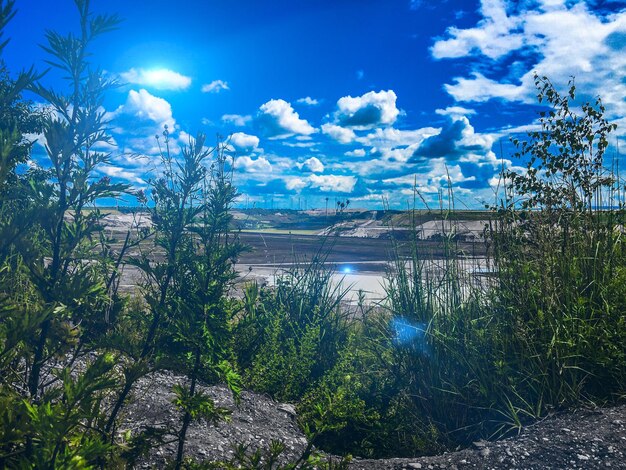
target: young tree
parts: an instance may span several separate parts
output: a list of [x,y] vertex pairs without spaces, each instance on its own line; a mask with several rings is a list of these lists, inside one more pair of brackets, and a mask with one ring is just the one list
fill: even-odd
[[508,200],[500,207],[494,230],[489,234],[493,244],[493,258],[498,281],[497,304],[506,333],[515,335],[515,341],[525,341],[518,362],[532,372],[534,385],[519,384],[518,393],[539,411],[547,404],[573,403],[584,397],[605,397],[624,388],[623,351],[615,348],[615,344],[623,344],[626,333],[623,320],[624,301],[622,296],[626,250],[620,228],[623,224],[623,182],[605,160],[610,135],[617,127],[604,116],[605,109],[600,99],[576,105],[574,80],[570,81],[567,93],[561,94],[546,77],[535,76],[539,102],[546,105],[539,118],[540,130],[530,132],[525,140],[512,139],[517,151],[513,156],[526,160],[525,172],[506,171]]
[[[14,409],[2,418],[5,426],[22,430],[22,435],[3,441],[2,462],[10,466],[33,465],[38,468],[92,464],[105,455],[106,447],[101,439],[101,400],[114,383],[112,379],[113,355],[98,352],[94,361],[85,361],[81,371],[70,370],[82,347],[89,346],[104,333],[105,316],[111,305],[104,268],[114,262],[98,249],[104,215],[95,204],[100,198],[117,196],[129,188],[97,176],[98,167],[108,162],[111,154],[97,150],[110,142],[105,130],[106,122],[102,106],[104,93],[115,84],[88,64],[89,49],[94,39],[118,25],[116,16],[93,16],[87,0],[76,0],[80,23],[80,33],[63,35],[50,31],[46,33],[48,45],[43,48],[51,55],[50,66],[63,72],[68,84],[66,92],[60,92],[23,78],[19,85],[26,86],[47,101],[48,109],[42,124],[46,155],[52,168],[49,172],[29,171],[24,178],[22,210],[14,213],[6,225],[17,231],[10,241],[10,249],[19,255],[19,269],[24,281],[24,291],[15,291],[15,285],[4,285],[6,295],[13,301],[6,322],[9,326],[10,344],[20,344],[19,350],[3,373],[3,392],[11,391],[24,399],[13,402]],[[11,149],[2,153],[2,180],[13,177],[16,162],[24,161],[29,145],[18,141],[13,131]],[[16,102],[15,87],[5,87],[4,103]],[[2,134],[5,144],[9,130],[3,122]],[[2,18],[7,18],[7,4],[2,7]],[[28,329],[15,329],[27,325]]]
[[[183,162],[175,161],[170,148],[170,132],[166,125],[163,135],[163,143],[156,135],[161,151],[161,159],[163,174],[151,181],[151,195],[154,205],[149,209],[153,230],[153,244],[147,252],[142,249],[139,257],[130,258],[129,262],[140,270],[144,276],[143,293],[148,306],[149,321],[145,335],[138,343],[126,348],[126,353],[132,358],[124,367],[125,382],[116,399],[106,425],[106,432],[113,436],[117,418],[138,379],[150,371],[162,350],[156,346],[164,323],[168,320],[173,301],[172,284],[177,274],[182,268],[184,245],[189,244],[190,228],[203,208],[199,203],[200,192],[206,175],[202,162],[206,156],[193,158],[184,157]],[[154,256],[155,249],[163,252],[163,259]]]
[[182,423],[178,436],[178,447],[176,459],[176,470],[180,469],[183,461],[187,429],[194,418],[202,418],[214,422],[222,418],[226,410],[216,407],[212,398],[197,391],[197,382],[202,377],[218,376],[224,380],[237,396],[240,390],[238,376],[227,361],[230,338],[229,324],[234,314],[236,303],[226,296],[236,276],[234,263],[243,247],[230,231],[231,209],[238,193],[232,183],[232,174],[227,170],[228,160],[226,145],[218,141],[212,152],[214,158],[208,173],[203,165],[212,153],[204,147],[205,139],[201,134],[182,149],[184,168],[197,168],[204,177],[197,204],[197,216],[195,222],[189,229],[190,235],[181,253],[182,262],[175,281],[175,304],[171,320],[172,330],[172,358],[178,365],[177,369],[184,371],[189,379],[189,386],[176,386],[175,391],[177,397],[175,403],[183,411]]
[[73,310],[69,317],[90,327],[103,321],[104,315],[92,308],[102,302],[100,297],[105,294],[91,262],[95,259],[93,238],[102,228],[103,213],[95,206],[96,200],[106,197],[115,197],[129,189],[123,184],[112,184],[108,177],[95,178],[96,169],[109,161],[110,154],[96,150],[99,145],[112,143],[105,130],[106,122],[102,105],[104,93],[116,85],[114,81],[105,78],[101,71],[92,69],[87,61],[89,47],[95,38],[115,27],[119,21],[116,16],[92,16],[89,7],[89,0],[76,0],[80,18],[80,35],[69,34],[64,36],[52,31],[45,33],[49,44],[43,48],[53,57],[49,64],[67,74],[69,85],[67,95],[37,84],[31,88],[49,103],[51,111],[44,124],[45,150],[52,166],[52,179],[33,188],[32,197],[36,202],[31,218],[39,223],[44,238],[42,246],[50,257],[48,264],[36,249],[28,252],[28,265],[34,283],[41,295],[47,312],[34,347],[34,354],[28,385],[31,396],[36,397],[39,391],[41,368],[45,360],[48,338],[57,321],[63,322],[68,319],[53,313],[61,305],[69,307]]
[[[144,277],[143,289],[148,308],[149,319],[145,335],[134,351],[129,351],[133,358],[124,368],[125,383],[117,398],[106,427],[107,432],[113,437],[117,418],[138,379],[154,368],[167,367],[186,374],[190,384],[175,386],[176,404],[182,411],[181,428],[175,432],[179,444],[175,464],[178,469],[182,465],[187,431],[193,419],[204,418],[213,422],[223,417],[225,410],[216,407],[211,399],[197,390],[198,379],[220,376],[237,394],[239,377],[228,364],[229,323],[236,304],[226,296],[235,277],[234,262],[243,247],[230,232],[231,208],[237,194],[234,186],[225,144],[219,141],[214,149],[206,149],[204,135],[200,134],[181,149],[181,154],[178,158],[170,147],[170,133],[167,127],[159,141],[163,174],[151,181],[151,196],[155,205],[149,209],[154,231],[153,246],[129,261],[140,269]],[[163,256],[154,256],[157,249]]]
[[581,115],[573,104],[576,88],[572,78],[566,95],[560,94],[547,77],[535,75],[535,84],[538,90],[538,100],[550,108],[546,111],[541,111],[539,120],[540,130],[529,132],[529,140],[511,139],[517,150],[513,157],[527,160],[526,172],[520,173],[510,170],[505,172],[505,179],[509,181],[522,209],[541,209],[546,212],[563,211],[590,213],[603,207],[603,201],[615,180],[605,165],[604,156],[609,144],[608,135],[618,127],[604,117],[605,109],[599,97],[593,104],[587,102],[580,105]]

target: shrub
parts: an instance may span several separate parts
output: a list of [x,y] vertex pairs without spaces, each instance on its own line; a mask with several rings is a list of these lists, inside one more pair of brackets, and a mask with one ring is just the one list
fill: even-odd
[[321,252],[310,263],[297,265],[282,274],[277,274],[275,287],[260,287],[256,284],[248,285],[244,295],[243,310],[236,322],[234,347],[245,382],[255,390],[268,393],[280,400],[297,400],[335,364],[345,343],[347,332],[347,318],[341,307],[341,302],[347,291],[333,282],[332,271],[324,263],[325,258]]

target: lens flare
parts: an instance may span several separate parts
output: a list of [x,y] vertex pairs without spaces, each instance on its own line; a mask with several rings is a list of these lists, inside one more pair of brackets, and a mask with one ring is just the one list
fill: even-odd
[[423,353],[427,353],[428,346],[426,340],[426,335],[427,325],[423,323],[413,323],[406,319],[401,317],[398,317],[391,320],[391,330],[395,333],[394,340],[395,343],[400,346],[404,346],[413,348]]

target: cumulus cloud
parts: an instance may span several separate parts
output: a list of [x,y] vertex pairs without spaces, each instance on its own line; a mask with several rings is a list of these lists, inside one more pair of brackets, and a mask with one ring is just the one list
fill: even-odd
[[452,161],[461,158],[478,160],[482,157],[486,156],[491,152],[491,148],[493,144],[493,139],[490,135],[476,134],[467,117],[461,116],[454,118],[450,118],[442,129],[440,133],[429,137],[424,140],[415,151],[409,162],[416,162],[424,158],[437,158],[442,157]]
[[334,124],[328,123],[324,123],[321,127],[323,133],[328,135],[335,140],[341,143],[346,144],[350,143],[356,139],[356,134],[352,129],[346,128]]
[[451,106],[443,109],[436,109],[435,113],[439,115],[448,116],[468,116],[477,114],[475,110],[459,106]]
[[353,149],[355,150],[348,151],[343,154],[347,156],[350,157],[363,157],[366,155],[366,151],[363,149]]
[[191,78],[174,71],[167,69],[159,69],[149,70],[132,68],[127,71],[120,74],[120,78],[125,82],[153,88],[161,90],[183,90],[188,88],[192,82]]
[[289,103],[281,99],[272,99],[260,107],[256,119],[256,123],[269,137],[280,138],[285,138],[296,134],[309,135],[317,131],[305,119],[301,119],[298,114]]
[[248,115],[228,114],[224,114],[220,119],[225,123],[232,124],[236,126],[241,127],[245,126],[252,121],[252,116]]
[[257,136],[251,135],[241,132],[236,132],[231,135],[230,139],[230,143],[235,149],[237,151],[245,153],[249,153],[257,148],[259,144],[259,139]]
[[126,169],[121,167],[110,165],[106,165],[98,167],[98,171],[112,178],[116,178],[136,184],[142,185],[142,186],[147,184],[145,180],[139,176],[138,172],[131,169]]
[[319,105],[319,100],[311,98],[312,97],[306,96],[308,97],[301,98],[296,101],[297,103],[302,104],[309,106],[315,106]]
[[456,58],[474,54],[481,54],[493,59],[499,58],[520,47],[524,44],[524,37],[519,28],[523,22],[523,18],[507,15],[506,4],[503,0],[482,0],[480,11],[483,16],[475,28],[461,29],[451,26],[447,31],[448,38],[437,41],[432,48],[432,55],[436,58]]
[[316,157],[311,157],[301,163],[296,163],[296,165],[299,169],[314,173],[320,173],[324,171],[324,166],[322,162]]
[[335,114],[335,118],[336,124],[347,127],[359,130],[370,129],[375,127],[392,125],[396,120],[400,112],[396,105],[397,96],[393,90],[376,92],[371,91],[361,96],[357,97],[348,96],[340,98],[337,103],[338,110]]
[[312,187],[316,188],[323,192],[331,192],[350,193],[353,191],[357,181],[354,176],[334,175],[315,175],[315,174],[308,177]]
[[231,89],[226,81],[219,80],[215,80],[207,84],[202,84],[201,91],[204,93],[218,93],[222,91]]
[[125,116],[129,116],[138,121],[148,121],[155,124],[160,128],[167,124],[169,128],[174,128],[175,122],[172,115],[172,109],[170,103],[164,99],[153,95],[143,88],[138,91],[132,90],[129,91],[126,102],[115,111],[107,116],[109,119],[113,119]]
[[[575,76],[578,90],[588,96],[602,95],[609,117],[620,117],[626,115],[626,83],[623,79],[626,72],[626,11],[609,12],[605,9],[592,10],[585,2],[568,2],[561,0],[513,3],[502,0],[483,0],[481,10],[482,17],[474,27],[463,29],[453,27],[448,29],[444,38],[437,40],[432,47],[432,55],[437,59],[473,57],[472,67],[467,76],[458,77],[444,88],[458,101],[481,102],[494,98],[506,101],[536,102],[533,72],[548,76],[557,87],[564,88],[571,76]],[[509,73],[499,74],[500,65],[505,66]]]
[[272,166],[270,162],[264,157],[260,155],[256,160],[248,156],[236,157],[234,164],[235,168],[238,172],[253,173],[267,173],[272,171]]
[[476,132],[467,117],[450,112],[441,128],[430,127],[412,130],[400,130],[392,128],[378,129],[356,139],[360,143],[372,145],[366,153],[364,149],[355,149],[345,155],[356,158],[346,159],[340,163],[327,163],[327,169],[349,172],[368,180],[367,189],[379,194],[382,190],[396,193],[403,188],[410,189],[413,181],[417,176],[419,188],[425,192],[441,188],[440,176],[445,174],[445,166],[451,167],[451,177],[456,187],[468,189],[473,188],[487,188],[489,179],[499,171],[502,161],[497,158],[491,149],[494,139],[491,134],[484,134]]
[[399,146],[410,146],[418,144],[428,137],[438,133],[440,129],[429,127],[412,130],[401,130],[391,127],[386,128],[378,128],[367,134],[357,138],[358,142],[366,146],[375,146],[381,148],[391,148]]
[[302,178],[296,177],[289,177],[285,179],[285,186],[287,190],[292,191],[299,191],[307,187],[308,183],[304,180]]
[[[174,133],[177,128],[170,103],[164,99],[153,95],[144,89],[138,91],[130,90],[125,103],[112,112],[106,114],[106,118],[110,120],[112,133],[118,141],[120,153],[135,153],[154,156],[159,154],[158,146],[154,136],[162,134],[166,125],[170,133]],[[175,155],[179,151],[178,146],[173,146],[172,151]]]
[[[144,89],[129,91],[125,103],[119,106],[115,111],[106,113],[105,118],[110,121],[110,131],[116,140],[120,154],[140,154],[146,156],[151,156],[152,161],[159,154],[159,150],[155,135],[161,136],[165,125],[175,139],[179,128],[172,114],[172,106],[167,100],[153,95]],[[174,154],[179,154],[179,145],[173,145],[170,150]],[[134,163],[125,161],[116,161],[121,167]],[[150,172],[154,167],[154,160],[148,167],[143,169]],[[149,163],[142,163],[143,167]]]
[[496,80],[490,79],[478,72],[472,72],[471,78],[455,77],[454,84],[445,84],[444,88],[455,100],[460,101],[484,102],[494,98],[499,98],[508,101],[530,101],[531,90],[530,85],[516,85],[508,83],[501,83]]

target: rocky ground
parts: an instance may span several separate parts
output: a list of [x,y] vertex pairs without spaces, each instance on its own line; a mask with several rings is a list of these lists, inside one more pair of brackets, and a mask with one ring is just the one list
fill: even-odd
[[[236,404],[230,391],[224,385],[216,386],[200,386],[199,390],[211,396],[217,406],[228,408],[232,413],[229,420],[215,425],[202,421],[193,422],[188,430],[185,454],[199,460],[227,460],[233,456],[233,447],[238,444],[248,444],[250,451],[260,448],[266,448],[272,440],[282,441],[286,447],[283,456],[286,460],[295,460],[301,455],[307,444],[307,440],[296,424],[295,408],[291,405],[277,403],[265,396],[245,391],[241,394],[240,403]],[[172,390],[173,385],[182,381],[181,377],[168,372],[158,372],[140,380],[136,386],[132,403],[125,409],[124,424],[119,428],[120,433],[128,430],[137,431],[146,426],[176,429],[180,428],[180,414],[172,404],[174,397]],[[168,459],[172,459],[176,454],[177,442],[172,442],[154,449],[142,463],[139,468],[163,468]]]
[[523,469],[531,470],[568,469],[626,469],[626,405],[616,407],[591,410],[584,410],[552,416],[525,428],[519,436],[495,442],[480,441],[475,443],[471,448],[442,455],[412,459],[368,460],[353,460],[353,468],[370,470],[387,469]]
[[[599,468],[626,469],[626,405],[558,414],[527,427],[518,436],[495,442],[479,441],[470,448],[435,456],[406,459],[365,460],[353,459],[351,468],[368,470],[391,469],[593,469]],[[230,392],[223,385],[200,388],[213,397],[217,405],[230,409],[232,413],[230,421],[214,425],[196,421],[189,429],[186,454],[199,460],[214,459],[227,459],[233,455],[233,446],[239,443],[248,444],[250,450],[266,447],[272,440],[281,440],[286,446],[285,459],[296,459],[306,447],[305,436],[296,424],[295,408],[291,405],[276,403],[268,397],[249,392],[243,392],[240,404],[236,405]],[[171,404],[173,397],[172,386],[182,378],[167,372],[160,372],[143,379],[137,386],[133,403],[127,408],[124,424],[120,430],[137,430],[146,425],[177,428],[180,417]],[[162,468],[167,460],[175,455],[176,444],[172,442],[157,448],[141,464],[140,468]]]

